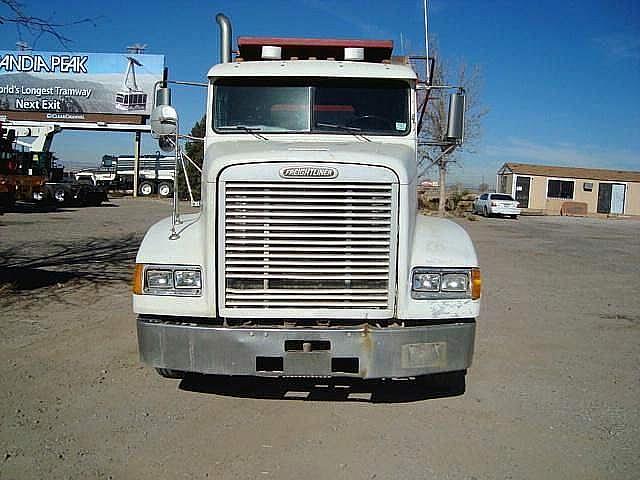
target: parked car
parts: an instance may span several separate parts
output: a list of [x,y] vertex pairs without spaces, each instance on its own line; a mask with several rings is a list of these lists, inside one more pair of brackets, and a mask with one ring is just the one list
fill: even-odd
[[475,200],[473,208],[474,213],[483,215],[487,217],[495,215],[510,216],[513,218],[517,218],[521,211],[519,204],[511,195],[502,193],[484,193]]

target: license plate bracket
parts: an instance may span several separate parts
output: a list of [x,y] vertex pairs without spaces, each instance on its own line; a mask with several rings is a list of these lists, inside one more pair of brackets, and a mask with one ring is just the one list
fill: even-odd
[[331,354],[327,351],[320,351],[302,352],[297,351],[293,352],[286,352],[284,357],[283,368],[285,375],[302,376],[325,376],[331,374]]

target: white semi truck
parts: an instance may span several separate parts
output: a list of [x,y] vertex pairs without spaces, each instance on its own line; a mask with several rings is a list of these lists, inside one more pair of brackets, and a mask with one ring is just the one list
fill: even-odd
[[[201,209],[197,214],[173,216],[152,226],[142,241],[136,260],[133,300],[141,359],[164,376],[178,378],[191,371],[205,374],[297,377],[411,378],[462,382],[473,356],[476,319],[480,310],[481,277],[475,250],[467,233],[453,221],[416,214],[418,128],[421,114],[415,90],[441,88],[421,81],[410,64],[391,60],[391,41],[329,40],[239,37],[237,58],[232,59],[230,22],[223,14],[216,17],[221,29],[221,62],[209,70]],[[464,97],[458,90],[450,106],[449,130],[442,145],[454,145],[462,140]],[[158,135],[173,134],[178,121],[169,105],[157,105],[151,126]],[[157,94],[161,104],[169,96]]]

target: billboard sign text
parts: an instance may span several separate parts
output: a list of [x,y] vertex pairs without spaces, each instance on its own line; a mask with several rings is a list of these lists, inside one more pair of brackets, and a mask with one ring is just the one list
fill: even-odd
[[88,121],[107,120],[138,123],[151,114],[154,83],[162,78],[164,66],[164,55],[73,53],[0,51],[0,113],[10,119],[50,121],[60,120],[69,121]]

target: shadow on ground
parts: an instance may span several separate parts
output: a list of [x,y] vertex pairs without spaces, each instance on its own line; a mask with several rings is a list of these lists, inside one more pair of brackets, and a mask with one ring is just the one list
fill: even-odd
[[43,213],[67,213],[76,211],[79,208],[111,208],[109,207],[117,208],[118,205],[111,203],[104,202],[99,206],[86,206],[82,207],[77,205],[70,204],[61,206],[57,204],[47,203],[16,202],[12,207],[6,207],[0,213],[16,213],[20,214]]
[[283,400],[382,403],[407,403],[439,398],[459,396],[465,393],[466,387],[464,374],[448,377],[445,382],[443,376],[423,377],[413,380],[406,379],[396,380],[329,379],[290,379],[251,377],[232,377],[208,375],[189,375],[180,382],[179,388],[185,391],[241,398]]
[[0,250],[0,288],[4,291],[10,290],[15,294],[25,293],[55,285],[59,286],[76,281],[97,282],[103,283],[129,281],[141,237],[132,235],[110,239],[91,239],[76,243],[65,241],[53,242],[47,246],[48,254],[38,257],[30,256],[23,248],[13,247]]

